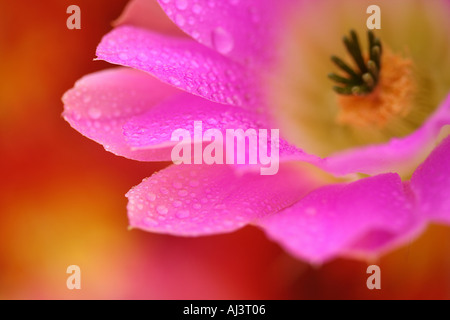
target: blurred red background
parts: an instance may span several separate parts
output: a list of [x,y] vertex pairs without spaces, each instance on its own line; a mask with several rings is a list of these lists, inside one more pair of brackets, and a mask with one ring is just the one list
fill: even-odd
[[[1,170],[0,201],[0,299],[395,299],[450,299],[450,229],[432,225],[420,239],[374,262],[366,262],[339,259],[317,268],[291,257],[275,244],[269,241],[259,229],[249,227],[233,234],[200,238],[181,238],[146,233],[138,230],[128,231],[125,193],[144,178],[168,164],[162,163],[140,163],[112,155],[71,128],[61,117],[63,106],[60,97],[83,75],[109,67],[108,63],[93,61],[96,46],[126,5],[126,0],[80,0],[12,1],[0,0],[0,166]],[[381,290],[371,291],[366,288],[366,268],[371,263],[381,266]],[[66,9],[71,3],[81,7],[81,30],[67,30],[66,25]],[[66,267],[73,264],[81,267],[81,290],[68,290],[66,286]]]

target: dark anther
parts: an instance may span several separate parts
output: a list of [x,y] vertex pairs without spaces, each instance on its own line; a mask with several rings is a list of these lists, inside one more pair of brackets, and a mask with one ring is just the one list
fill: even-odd
[[341,76],[335,73],[331,73],[327,76],[339,85],[332,88],[336,93],[346,95],[364,95],[372,92],[378,83],[381,66],[381,61],[382,47],[380,39],[375,37],[374,33],[370,29],[368,32],[368,42],[369,46],[368,61],[366,62],[361,51],[361,47],[359,43],[358,37],[355,31],[351,29],[350,33],[350,37],[344,36],[343,41],[346,48],[353,60],[357,68],[354,69],[337,56],[332,56],[331,59],[340,69],[346,73],[347,77]]

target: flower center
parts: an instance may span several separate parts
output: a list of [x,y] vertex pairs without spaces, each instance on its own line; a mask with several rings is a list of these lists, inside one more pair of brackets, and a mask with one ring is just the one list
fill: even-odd
[[[304,3],[300,10],[292,13],[287,19],[286,33],[279,46],[283,55],[277,70],[269,75],[267,83],[271,101],[270,106],[281,130],[280,134],[292,143],[310,153],[325,157],[354,148],[388,142],[392,139],[405,137],[421,127],[442,102],[448,93],[450,86],[450,23],[447,16],[450,5],[447,1],[433,1],[417,0],[399,1],[379,0],[384,12],[381,29],[374,32],[368,32],[367,40],[359,41],[356,31],[366,33],[366,9],[372,2],[368,0],[324,0]],[[341,39],[343,34],[347,34],[342,45]]]
[[337,123],[345,125],[350,125],[362,127],[367,126],[375,126],[379,128],[385,127],[391,118],[407,116],[411,110],[413,96],[415,89],[415,83],[413,78],[412,61],[401,56],[393,54],[388,48],[383,51],[380,39],[375,37],[373,31],[368,31],[368,54],[364,59],[356,32],[352,30],[349,37],[344,37],[344,44],[354,63],[357,67],[353,68],[336,56],[332,56],[332,61],[348,75],[344,77],[334,73],[329,74],[329,78],[340,85],[332,87],[334,91],[339,94],[338,98],[339,112],[337,116]]
[[369,47],[369,57],[366,63],[360,47],[358,36],[355,31],[351,29],[350,38],[346,37],[342,38],[348,52],[357,66],[356,71],[337,56],[332,56],[332,61],[341,69],[348,74],[348,77],[342,77],[334,73],[329,74],[329,78],[334,81],[344,86],[336,86],[332,88],[336,93],[344,95],[355,95],[357,96],[366,95],[372,92],[375,88],[378,82],[381,65],[381,59],[382,49],[381,42],[378,38],[377,39],[372,31],[368,31]]

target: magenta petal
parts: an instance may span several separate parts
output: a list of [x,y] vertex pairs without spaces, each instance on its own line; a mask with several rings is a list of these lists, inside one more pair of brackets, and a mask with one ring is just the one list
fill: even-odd
[[163,102],[151,109],[147,112],[132,118],[124,125],[124,134],[129,145],[135,148],[146,148],[161,144],[167,143],[170,139],[173,132],[178,129],[188,129],[191,133],[191,137],[195,136],[193,130],[194,125],[194,121],[202,121],[203,134],[207,129],[219,129],[225,137],[225,129],[230,128],[232,129],[265,128],[263,117],[257,113],[238,108],[212,102],[196,96],[186,93],[182,93],[174,97]]
[[194,135],[194,121],[202,121],[202,133],[208,129],[216,129],[220,130],[225,138],[225,131],[228,127],[229,129],[268,128],[263,115],[243,109],[215,103],[187,93],[181,93],[159,104],[147,112],[132,118],[124,125],[124,134],[129,145],[135,148],[146,148],[169,142],[171,138],[171,134],[178,129],[185,129],[190,131],[192,138]]
[[433,221],[446,223],[450,223],[450,137],[447,137],[431,154],[428,158],[415,172],[411,180],[411,186],[417,197],[418,205],[421,211]]
[[278,46],[276,44],[284,30],[283,25],[286,21],[284,12],[289,10],[289,6],[293,1],[285,0],[226,1],[220,0],[181,0],[176,1],[158,0],[169,17],[183,30],[199,42],[211,48],[238,61],[252,64],[257,63],[265,65],[274,58]]
[[328,260],[343,253],[373,255],[401,241],[406,241],[422,227],[424,220],[421,215],[416,214],[411,193],[403,184],[399,176],[395,174],[385,174],[346,184],[341,184],[322,187],[312,192],[292,206],[278,213],[263,218],[259,223],[266,231],[269,236],[280,243],[295,256],[314,262],[320,263]]
[[129,200],[128,213],[131,226],[145,230],[176,235],[193,236],[206,235],[233,231],[263,216],[275,212],[290,205],[296,201],[304,194],[318,185],[313,179],[301,174],[300,170],[289,165],[283,165],[277,175],[269,176],[264,176],[254,173],[239,174],[229,166],[223,165],[173,165],[148,178],[128,192],[127,196]]
[[97,49],[98,58],[116,64],[127,66],[148,72],[165,82],[190,93],[201,96],[211,101],[239,106],[260,104],[257,92],[258,87],[254,82],[256,78],[254,74],[250,74],[244,67],[208,48],[199,44],[191,39],[176,38],[154,33],[147,30],[129,26],[123,26],[115,29],[103,38]]
[[[223,137],[226,137],[226,130],[231,129],[235,130],[240,129],[245,130],[253,128],[258,135],[259,129],[265,129],[269,136],[270,141],[270,129],[277,129],[271,127],[269,122],[262,114],[249,110],[215,103],[187,93],[181,93],[153,107],[147,112],[134,117],[124,124],[123,131],[126,142],[135,150],[143,149],[160,148],[164,146],[174,146],[179,141],[171,141],[172,133],[178,129],[184,129],[189,131],[190,137],[194,138],[194,123],[201,123],[202,137],[207,129],[215,129],[220,131]],[[284,139],[279,138],[279,156],[285,163],[291,159],[295,161],[313,161],[315,158],[288,144]],[[254,170],[261,166],[241,167],[242,170]],[[247,155],[250,149],[246,147]],[[205,145],[210,143],[205,141]],[[235,164],[237,163],[235,154]],[[270,142],[268,148],[270,149]]]
[[65,93],[63,100],[65,107],[63,115],[73,128],[89,138],[103,145],[105,149],[115,154],[138,160],[170,160],[170,152],[163,153],[157,150],[134,151],[126,144],[123,134],[122,126],[132,117],[146,111],[165,98],[179,91],[142,72],[126,68],[116,68],[95,73],[86,76],[79,80],[72,89]]

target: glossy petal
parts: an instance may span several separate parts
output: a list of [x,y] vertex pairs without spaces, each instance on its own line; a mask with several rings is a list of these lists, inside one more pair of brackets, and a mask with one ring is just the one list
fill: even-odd
[[234,0],[230,1],[216,0],[158,0],[169,17],[183,30],[199,42],[237,61],[257,65],[267,65],[275,60],[278,41],[282,38],[283,31],[285,30],[283,13],[289,10],[294,1],[288,0],[259,0],[255,1],[243,0]]
[[304,194],[318,185],[318,181],[303,173],[297,168],[291,165],[284,165],[276,176],[263,176],[253,173],[237,174],[230,166],[222,165],[215,166],[201,165],[174,165],[150,177],[129,191],[127,195],[129,200],[128,211],[130,226],[150,231],[177,235],[192,236],[207,235],[234,231],[253,221],[258,218],[277,211],[290,205],[296,201]]
[[193,94],[198,95],[215,102],[240,106],[245,105],[254,105],[259,103],[258,87],[255,82],[256,77],[248,72],[244,67],[219,54],[213,50],[205,47],[190,39],[171,37],[151,32],[147,30],[129,26],[123,26],[115,29],[103,38],[97,49],[98,58],[112,63],[130,67],[148,72],[162,81]]
[[265,217],[259,223],[266,231],[270,237],[280,243],[295,256],[312,262],[321,263],[342,254],[363,254],[367,256],[378,253],[384,249],[390,248],[401,241],[408,241],[423,225],[424,219],[416,213],[411,192],[403,185],[399,176],[395,174],[385,174],[346,184],[331,185],[319,188],[309,194],[292,206],[278,213]]
[[[215,103],[187,93],[182,93],[155,106],[147,112],[132,118],[123,126],[123,132],[128,145],[135,150],[140,150],[152,148],[161,148],[174,145],[179,142],[171,141],[172,133],[178,129],[188,130],[192,139],[194,138],[194,122],[201,122],[200,129],[196,129],[203,135],[208,129],[216,129],[221,132],[224,144],[223,151],[226,147],[226,129],[241,130],[254,129],[255,134],[259,135],[259,129],[263,129],[268,135],[267,149],[271,148],[271,129],[277,129],[271,127],[270,123],[263,114],[248,110]],[[292,159],[298,161],[312,161],[312,157],[300,150],[290,145],[283,139],[279,138],[279,156],[285,163]],[[240,170],[257,170],[261,165],[254,166],[240,166]],[[251,150],[247,142],[245,150],[247,156],[251,151],[258,155],[258,149]],[[223,163],[225,163],[226,152],[224,151]],[[233,164],[237,163],[235,152]],[[210,143],[205,141],[204,146]]]
[[418,204],[422,212],[433,221],[444,223],[450,223],[450,137],[447,137],[432,153],[426,161],[417,169],[412,178],[411,182],[411,186],[417,197]]
[[129,145],[136,149],[152,147],[156,145],[167,143],[170,139],[172,133],[179,128],[189,130],[192,138],[194,135],[194,121],[202,121],[202,133],[209,129],[216,129],[220,130],[225,138],[225,130],[229,128],[231,129],[266,128],[268,123],[263,115],[240,108],[232,107],[226,105],[215,103],[187,93],[182,93],[159,104],[147,112],[132,118],[128,121],[124,127],[124,134]]
[[72,127],[87,137],[103,145],[106,150],[118,155],[137,160],[169,160],[168,153],[161,150],[150,150],[140,151],[133,150],[126,144],[123,134],[122,126],[133,116],[144,112],[169,96],[177,93],[177,90],[140,71],[124,68],[116,68],[95,73],[84,77],[78,81],[72,89],[65,93],[63,100],[65,107],[63,115]]

